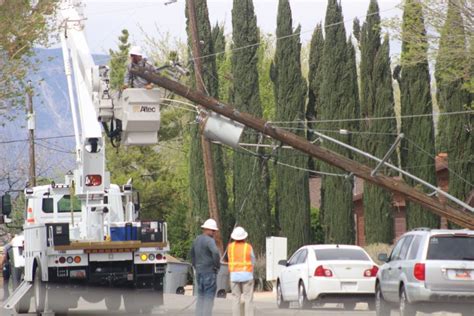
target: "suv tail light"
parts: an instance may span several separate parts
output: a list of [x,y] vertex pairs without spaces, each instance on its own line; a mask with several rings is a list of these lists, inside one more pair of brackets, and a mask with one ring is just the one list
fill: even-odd
[[323,277],[332,277],[333,275],[331,270],[325,268],[321,265],[315,269],[314,276]]
[[374,265],[371,269],[368,269],[364,271],[364,277],[376,277],[377,273],[379,269],[378,267]]
[[425,264],[423,263],[416,263],[414,267],[414,276],[417,280],[424,281],[425,281]]

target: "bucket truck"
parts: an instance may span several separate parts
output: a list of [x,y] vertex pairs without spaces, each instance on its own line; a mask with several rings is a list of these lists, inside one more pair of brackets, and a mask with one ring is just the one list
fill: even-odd
[[[108,310],[118,310],[123,299],[126,312],[150,312],[153,306],[163,303],[163,284],[166,267],[166,255],[169,250],[166,222],[160,221],[138,221],[139,202],[131,182],[121,186],[110,183],[110,176],[105,167],[105,135],[111,138],[112,144],[135,145],[156,145],[160,121],[160,89],[126,89],[116,96],[109,90],[108,67],[95,65],[84,34],[84,18],[80,0],[62,0],[59,5],[60,34],[75,140],[76,170],[66,175],[64,182],[25,188],[26,205],[24,229],[24,280],[4,304],[4,308],[14,308],[20,313],[28,312],[33,298],[34,309],[38,314],[49,311],[63,312],[76,307],[80,298],[95,303],[104,299]],[[2,198],[4,215],[9,215],[11,208],[9,195]],[[93,290],[97,288],[119,289],[113,296],[106,290]],[[153,293],[153,301],[143,300],[144,294]]]

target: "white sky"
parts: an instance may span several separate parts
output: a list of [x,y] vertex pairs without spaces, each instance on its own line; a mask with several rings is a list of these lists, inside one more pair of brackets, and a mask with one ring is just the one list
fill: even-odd
[[[155,36],[158,31],[164,34],[168,33],[173,37],[184,41],[186,37],[185,28],[185,0],[177,0],[176,4],[164,5],[168,0],[83,0],[86,5],[85,13],[87,18],[86,31],[91,51],[95,53],[108,53],[109,48],[115,49],[117,45],[117,39],[122,29],[128,29],[131,36],[130,41],[137,45],[143,45],[144,35],[140,28],[147,30],[148,35]],[[302,29],[301,37],[304,43],[309,41],[315,25],[323,20],[326,8],[327,0],[290,0],[293,14],[294,27],[301,23]],[[264,33],[275,34],[278,0],[253,0],[257,17],[257,23]],[[231,34],[231,18],[232,0],[208,0],[208,4],[211,23],[212,26],[217,22],[226,26],[226,34]],[[363,21],[368,8],[369,0],[342,0],[344,18],[346,22],[346,30],[349,35],[352,31],[352,20],[356,17]],[[382,18],[391,17],[402,13],[397,7],[401,0],[379,0]]]

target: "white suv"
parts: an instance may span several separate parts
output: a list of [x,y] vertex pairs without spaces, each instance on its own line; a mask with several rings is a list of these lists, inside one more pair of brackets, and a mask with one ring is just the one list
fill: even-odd
[[389,257],[385,254],[379,254],[379,261],[387,262],[378,271],[376,281],[376,308],[377,316],[384,316],[389,315],[393,305],[398,304],[401,316],[414,316],[418,312],[451,311],[460,312],[464,315],[473,315],[474,301],[474,231],[468,230],[434,230],[422,228],[407,233],[401,237],[394,247]]

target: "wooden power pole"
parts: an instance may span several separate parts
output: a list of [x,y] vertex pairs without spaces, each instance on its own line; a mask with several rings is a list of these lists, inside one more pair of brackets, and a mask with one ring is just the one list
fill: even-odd
[[[207,192],[210,217],[216,220],[218,227],[221,228],[220,216],[218,206],[217,195],[215,181],[211,143],[205,136],[201,135],[201,144],[202,148],[205,177]],[[194,66],[196,88],[200,93],[205,94],[206,90],[202,75],[202,65],[200,44],[195,4],[194,0],[187,0],[189,24],[192,40],[192,47]],[[221,253],[223,253],[223,245],[220,231],[217,231],[215,237],[217,246]]]
[[33,87],[30,81],[27,88],[27,111],[28,109],[27,117],[28,121],[27,122],[28,129],[29,151],[29,186],[36,186],[36,176],[35,153],[35,139],[34,135],[35,127],[35,116],[33,108]]
[[417,203],[436,214],[445,217],[450,221],[456,224],[469,229],[474,229],[474,213],[468,211],[464,211],[458,208],[443,204],[438,198],[431,196],[403,182],[398,181],[390,177],[380,174],[372,176],[372,168],[363,164],[359,163],[325,148],[311,143],[304,138],[285,130],[271,125],[271,123],[255,117],[245,112],[241,112],[230,106],[181,84],[166,78],[158,74],[149,72],[144,69],[131,69],[132,73],[158,85],[206,108],[247,126],[311,156],[351,173],[369,182],[393,192],[399,193],[411,201]]

